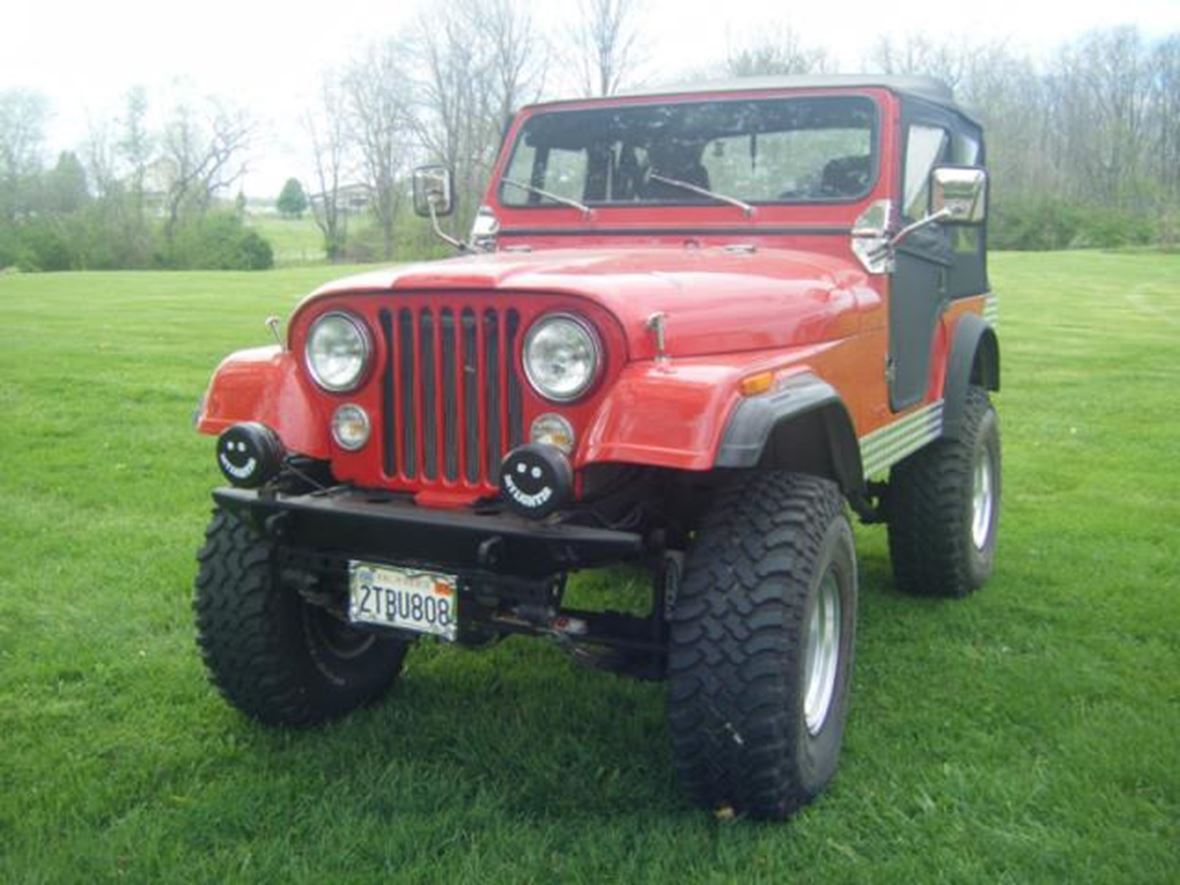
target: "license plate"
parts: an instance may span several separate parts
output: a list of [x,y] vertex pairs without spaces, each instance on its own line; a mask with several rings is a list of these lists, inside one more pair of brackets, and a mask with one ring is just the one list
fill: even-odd
[[393,567],[351,560],[349,619],[354,622],[382,625],[439,636],[453,641],[456,636],[458,599],[455,576],[414,569]]

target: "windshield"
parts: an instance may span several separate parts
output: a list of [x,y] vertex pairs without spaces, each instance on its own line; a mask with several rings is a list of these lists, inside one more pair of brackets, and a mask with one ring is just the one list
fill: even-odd
[[[868,194],[875,179],[876,107],[868,97],[845,96],[757,100],[732,100],[546,111],[528,118],[516,139],[506,177],[532,186],[532,191],[500,184],[500,203],[509,206],[556,206],[554,195],[588,205],[647,204],[717,204],[707,191],[751,203],[836,202],[856,200]],[[666,178],[696,187],[696,191],[667,182]]]

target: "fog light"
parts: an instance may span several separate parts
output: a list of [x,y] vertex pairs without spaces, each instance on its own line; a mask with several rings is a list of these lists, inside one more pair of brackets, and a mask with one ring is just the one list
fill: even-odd
[[567,457],[554,447],[536,444],[525,444],[509,452],[501,463],[500,478],[502,497],[511,509],[523,516],[539,519],[555,511],[571,500],[573,491],[573,470]]
[[574,448],[575,438],[573,429],[569,422],[559,415],[552,413],[546,413],[539,416],[532,422],[530,432],[530,442],[554,446],[568,455],[572,454]]
[[331,428],[333,438],[340,447],[349,451],[354,451],[363,447],[370,437],[370,424],[368,416],[364,409],[354,404],[344,404],[336,409],[332,419]]
[[257,422],[244,422],[232,426],[222,433],[217,441],[217,461],[224,475],[233,485],[245,488],[258,488],[279,473],[285,454],[281,441],[269,427]]

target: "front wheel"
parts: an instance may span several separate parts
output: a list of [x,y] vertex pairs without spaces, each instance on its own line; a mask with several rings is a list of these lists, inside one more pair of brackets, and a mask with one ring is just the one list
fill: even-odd
[[230,703],[249,716],[267,724],[307,725],[342,716],[382,695],[400,672],[408,643],[356,629],[325,608],[307,602],[293,586],[283,585],[276,565],[273,546],[230,513],[218,510],[206,530],[206,543],[200,551],[194,602],[200,650],[211,680]]
[[787,473],[749,475],[722,492],[700,525],[670,621],[669,674],[669,725],[676,768],[684,787],[705,807],[728,806],[751,817],[783,819],[816,796],[835,774],[846,717],[857,607],[857,574],[852,533],[838,488],[826,479]]

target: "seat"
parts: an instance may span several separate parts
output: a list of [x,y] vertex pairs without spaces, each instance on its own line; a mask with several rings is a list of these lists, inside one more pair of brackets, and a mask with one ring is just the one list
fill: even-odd
[[839,198],[848,198],[862,196],[870,184],[870,157],[866,155],[855,155],[836,158],[830,161],[823,168],[820,185],[820,195],[824,197]]

